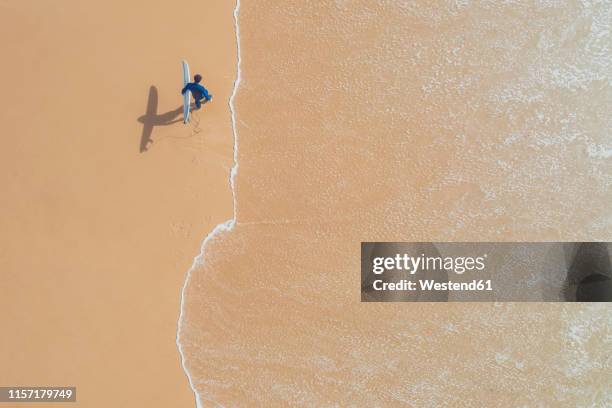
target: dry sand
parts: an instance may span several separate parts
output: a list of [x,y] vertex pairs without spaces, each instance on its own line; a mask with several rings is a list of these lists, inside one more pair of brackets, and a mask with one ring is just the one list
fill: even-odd
[[[78,407],[192,407],[195,401],[181,366],[175,342],[180,292],[185,274],[205,235],[218,223],[231,217],[231,197],[228,185],[228,171],[232,161],[232,137],[227,103],[235,76],[236,48],[231,2],[221,1],[183,3],[138,1],[84,1],[28,2],[0,1],[0,47],[3,62],[0,77],[0,126],[3,142],[0,157],[0,309],[3,315],[0,342],[0,385],[75,385],[78,390]],[[214,98],[194,119],[200,125],[167,124],[181,103],[181,58],[187,58],[194,72],[201,72]]]

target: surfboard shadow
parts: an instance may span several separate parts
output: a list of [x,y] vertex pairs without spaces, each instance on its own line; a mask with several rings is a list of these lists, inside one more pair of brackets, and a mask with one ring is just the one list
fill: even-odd
[[139,117],[137,121],[143,124],[143,129],[140,141],[140,153],[147,152],[149,145],[154,142],[151,138],[154,126],[165,126],[180,122],[182,122],[182,118],[175,119],[183,113],[183,107],[181,106],[174,110],[159,114],[157,114],[158,102],[158,91],[155,86],[151,86],[149,90],[147,106],[145,115]]

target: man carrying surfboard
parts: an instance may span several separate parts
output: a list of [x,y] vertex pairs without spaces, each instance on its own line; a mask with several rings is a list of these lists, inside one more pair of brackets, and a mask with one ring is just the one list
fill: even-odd
[[206,103],[212,99],[212,95],[209,94],[207,89],[200,84],[201,80],[202,80],[202,76],[197,73],[194,77],[194,82],[187,83],[180,93],[184,94],[189,90],[193,96],[196,105],[196,109],[200,109],[201,105],[201,100],[204,99]]

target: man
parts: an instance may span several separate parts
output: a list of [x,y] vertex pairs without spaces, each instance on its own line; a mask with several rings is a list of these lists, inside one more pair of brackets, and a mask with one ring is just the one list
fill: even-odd
[[188,84],[182,89],[181,93],[183,94],[187,91],[191,91],[196,105],[196,109],[201,109],[201,100],[204,99],[206,103],[212,99],[212,95],[209,94],[207,89],[203,87],[200,83],[203,77],[197,73],[194,77],[194,82]]

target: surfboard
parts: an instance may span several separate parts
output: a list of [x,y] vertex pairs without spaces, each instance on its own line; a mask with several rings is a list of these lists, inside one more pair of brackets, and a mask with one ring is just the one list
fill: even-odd
[[[188,123],[190,118],[190,102],[191,92],[187,90],[183,95],[183,102],[184,106],[183,108],[184,124]],[[184,60],[182,61],[183,79],[183,86],[186,86],[190,81],[190,75],[188,63]]]

